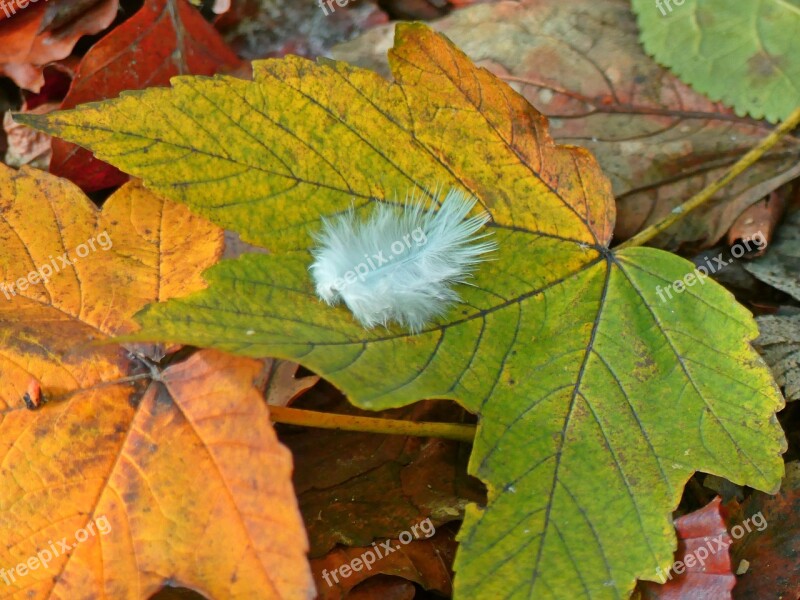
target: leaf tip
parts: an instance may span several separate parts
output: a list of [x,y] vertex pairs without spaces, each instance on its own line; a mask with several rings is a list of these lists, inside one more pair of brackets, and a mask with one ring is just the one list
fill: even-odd
[[15,123],[20,124],[42,131],[50,133],[56,130],[53,120],[46,114],[37,114],[12,112],[11,116]]

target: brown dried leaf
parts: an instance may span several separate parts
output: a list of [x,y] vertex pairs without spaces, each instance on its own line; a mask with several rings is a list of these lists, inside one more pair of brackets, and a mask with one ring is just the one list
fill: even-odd
[[[468,502],[486,502],[480,482],[466,475],[468,449],[453,441],[323,430],[300,430],[292,428],[281,432],[281,440],[292,450],[296,465],[294,480],[310,541],[312,557],[322,556],[337,544],[356,546],[369,544],[373,539],[395,537],[410,525],[428,517],[436,527],[462,518],[464,508]],[[458,421],[464,414],[462,409],[445,402],[421,402],[406,408],[367,413],[349,405],[345,399],[328,385],[322,385],[303,397],[301,402],[304,408],[347,414],[409,419],[417,421]]]
[[750,273],[762,281],[790,295],[796,300],[800,301],[800,209],[790,214],[784,221],[778,229],[774,240],[765,255],[756,260],[748,262],[744,266]]
[[763,255],[766,251],[774,231],[784,214],[786,206],[786,197],[792,186],[788,184],[778,190],[771,192],[767,197],[745,209],[732,225],[727,235],[727,242],[730,246],[743,239],[751,239],[755,236],[761,234],[767,243],[753,254],[753,258]]
[[771,369],[778,385],[782,388],[787,401],[792,401],[800,399],[800,314],[791,316],[761,316],[756,318],[761,335],[753,343]]
[[739,507],[733,505],[727,521],[733,526],[760,512],[763,518],[758,524],[767,523],[760,529],[751,527],[751,531],[734,542],[731,548],[731,555],[735,566],[746,560],[748,564],[747,572],[741,575],[732,595],[737,600],[787,599],[800,597],[800,563],[797,558],[800,553],[800,520],[800,463],[796,461],[786,464],[786,473],[779,494],[772,496],[757,491]]
[[267,404],[275,406],[288,406],[292,401],[315,385],[321,379],[315,375],[310,375],[298,378],[296,376],[299,365],[290,361],[269,358],[264,360],[264,367],[262,371],[264,393]]
[[[5,163],[10,166],[15,167],[27,165],[46,170],[49,164],[52,153],[51,142],[51,136],[15,122],[10,111],[4,114],[3,125],[7,137],[8,147],[5,158]],[[35,114],[42,114],[58,109],[59,103],[42,104],[31,110],[27,110],[23,107],[22,112],[29,112]]]
[[[432,590],[446,597],[452,595],[452,565],[457,545],[453,528],[445,527],[429,538],[415,539],[409,542],[405,534],[402,539],[381,540],[368,546],[335,549],[322,558],[312,560],[311,565],[320,600],[338,600],[349,596],[348,592],[360,583],[379,574],[393,575],[415,582],[428,590]],[[371,563],[367,569],[366,561]]]

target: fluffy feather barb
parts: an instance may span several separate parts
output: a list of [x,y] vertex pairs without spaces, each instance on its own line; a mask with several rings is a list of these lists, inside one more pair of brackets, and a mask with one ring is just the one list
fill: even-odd
[[442,316],[459,297],[451,286],[465,282],[475,268],[497,245],[491,241],[478,241],[490,234],[478,232],[490,218],[486,213],[466,218],[478,199],[456,189],[450,189],[437,212],[426,210],[423,204],[412,198],[402,208],[379,202],[367,221],[361,223],[352,210],[334,220],[323,220],[322,230],[316,237],[319,246],[312,251],[315,260],[310,269],[317,295],[331,306],[343,301],[360,323],[367,329],[394,321],[416,333],[436,317]]

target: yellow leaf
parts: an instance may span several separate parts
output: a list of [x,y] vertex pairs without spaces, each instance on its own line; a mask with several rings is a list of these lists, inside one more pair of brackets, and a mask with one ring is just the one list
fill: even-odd
[[[131,329],[133,313],[149,302],[202,288],[200,272],[220,258],[223,231],[179,205],[158,198],[136,184],[128,184],[109,198],[101,212],[72,184],[35,170],[13,171],[0,165],[0,279],[9,295],[0,295],[0,529],[0,591],[39,598],[107,597],[117,599],[147,598],[167,583],[183,585],[215,598],[308,598],[314,589],[305,555],[307,543],[291,482],[291,457],[272,431],[267,408],[254,382],[263,368],[260,362],[211,351],[196,352],[187,361],[161,365],[159,348],[109,345],[108,338]],[[46,403],[35,412],[27,409],[22,397],[31,381],[40,382]],[[46,274],[46,282],[31,283],[30,273]]]

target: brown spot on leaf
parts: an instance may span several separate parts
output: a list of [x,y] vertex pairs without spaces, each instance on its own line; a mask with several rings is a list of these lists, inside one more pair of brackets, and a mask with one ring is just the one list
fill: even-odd
[[748,60],[747,64],[749,73],[756,81],[773,78],[776,72],[784,70],[785,64],[785,58],[770,55],[764,52],[760,52],[752,57]]

